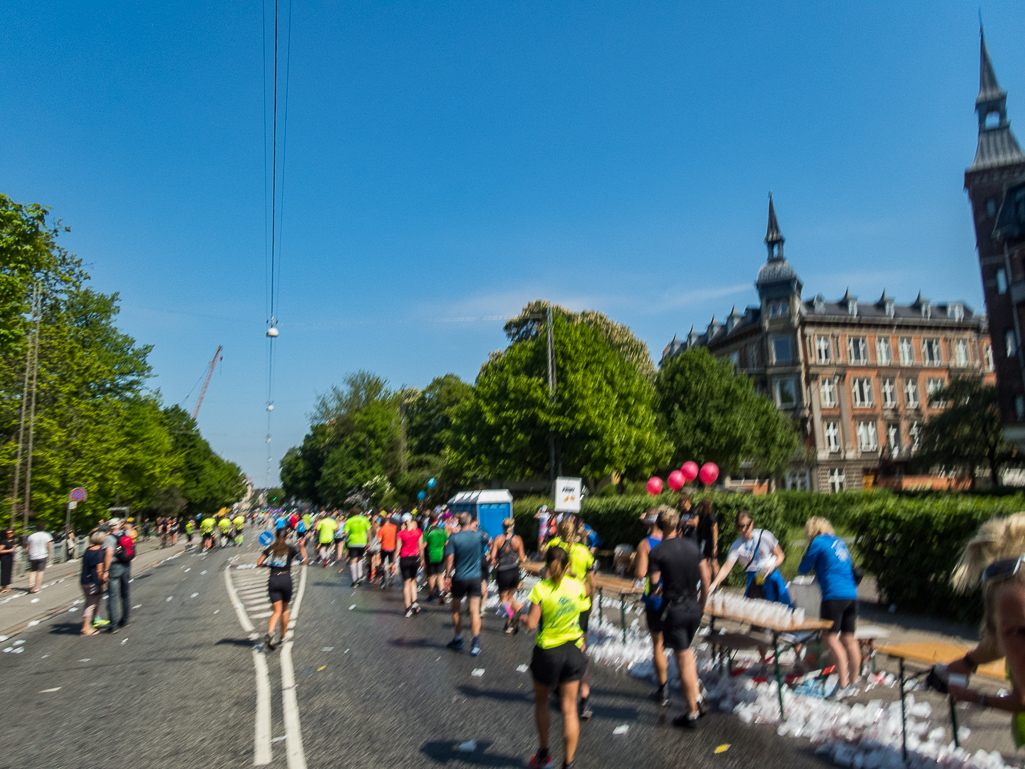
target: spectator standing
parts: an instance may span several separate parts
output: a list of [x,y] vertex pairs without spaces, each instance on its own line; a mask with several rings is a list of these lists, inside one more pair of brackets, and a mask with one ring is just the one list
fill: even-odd
[[649,572],[652,583],[657,584],[662,598],[661,612],[663,640],[666,647],[674,650],[687,711],[672,721],[674,726],[695,729],[700,715],[698,701],[699,687],[696,663],[691,644],[700,624],[709,591],[710,578],[707,564],[694,540],[677,536],[679,518],[676,510],[668,509],[659,513],[657,526],[664,533],[662,542],[654,547],[649,556]]
[[110,530],[105,539],[103,545],[106,551],[105,556],[104,570],[107,577],[108,609],[110,623],[109,632],[114,634],[129,622],[130,604],[129,584],[131,577],[131,561],[134,556],[134,546],[127,543],[131,541],[131,533],[120,518],[115,517],[108,521]]
[[549,534],[549,524],[551,516],[547,505],[542,505],[535,514],[534,517],[538,522],[538,555],[543,554],[544,550],[544,546]]
[[0,538],[0,593],[5,593],[10,592],[10,584],[12,580],[14,559],[17,546],[14,536],[13,530],[7,529]]
[[102,532],[94,531],[90,536],[89,541],[90,545],[83,554],[80,583],[84,594],[85,604],[83,611],[83,622],[80,634],[84,636],[95,635],[100,632],[92,627],[92,620],[102,598],[107,577],[105,570],[106,552],[104,546],[105,537]]
[[843,698],[857,694],[854,684],[860,672],[861,662],[860,644],[854,636],[857,616],[857,585],[853,570],[853,561],[845,542],[837,536],[827,519],[816,516],[806,521],[805,532],[807,550],[798,568],[800,574],[805,575],[813,571],[821,591],[820,618],[834,623],[823,635],[823,639],[836,665],[840,683],[833,696]]
[[29,593],[38,593],[42,585],[45,568],[48,560],[52,560],[54,552],[52,535],[45,531],[42,523],[37,523],[35,532],[27,538],[27,553],[29,568]]
[[703,557],[708,563],[712,579],[716,576],[718,571],[718,544],[719,530],[717,517],[713,511],[711,499],[704,498],[696,505],[696,514],[683,522],[683,526],[688,527],[697,541]]

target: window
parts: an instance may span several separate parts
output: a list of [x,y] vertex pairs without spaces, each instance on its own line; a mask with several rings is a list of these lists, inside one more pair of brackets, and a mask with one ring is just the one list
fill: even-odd
[[873,422],[858,422],[856,430],[858,441],[859,449],[863,451],[874,451],[878,448],[877,425]]
[[879,365],[891,365],[893,362],[891,343],[890,338],[877,338],[877,360]]
[[864,337],[848,337],[848,356],[850,364],[863,365],[868,362],[866,341]]
[[883,379],[881,382],[881,388],[883,404],[884,408],[895,408],[897,405],[897,400],[895,383],[893,379]]
[[819,364],[827,364],[832,362],[832,346],[831,339],[827,336],[818,336],[816,339],[816,359]]
[[959,339],[955,341],[954,354],[955,364],[960,367],[969,366],[969,350],[967,340]]
[[739,351],[735,351],[729,354],[729,359],[732,363],[734,372],[738,371],[740,367],[740,355]]
[[1009,330],[1005,332],[1005,357],[1011,358],[1017,354],[1017,344],[1015,335],[1013,330]]
[[904,389],[906,406],[909,408],[918,408],[920,404],[917,381],[913,379],[909,379],[905,381]]
[[987,344],[984,349],[985,363],[985,367],[986,371],[991,372],[994,370],[995,366],[994,362],[992,346]]
[[1015,399],[1015,406],[1016,418],[1019,422],[1025,420],[1025,397],[1018,395]]
[[886,430],[886,436],[887,448],[889,449],[891,458],[897,458],[900,453],[900,435],[899,426],[895,424],[888,424]]
[[782,379],[776,381],[776,388],[777,402],[780,407],[790,407],[796,405],[797,401],[796,388],[794,379]]
[[996,271],[995,275],[997,292],[1002,295],[1006,293],[1007,289],[1007,281],[1005,269],[1001,268]]
[[917,422],[912,422],[909,428],[909,435],[911,442],[911,451],[917,451],[920,446],[921,432],[921,423]]
[[774,362],[778,364],[781,363],[788,363],[792,362],[791,337],[773,337],[773,346]]
[[899,345],[900,365],[914,365],[914,350],[912,338],[905,337],[899,339]]
[[827,422],[825,428],[825,437],[827,446],[830,452],[838,452],[840,448],[839,426],[837,422]]
[[946,383],[943,379],[930,378],[927,382],[927,390],[929,405],[935,408],[942,408],[946,406],[946,402],[941,400],[933,402],[933,399],[936,394],[945,387]]
[[958,303],[954,303],[949,306],[948,313],[949,317],[956,321],[961,321],[964,317],[964,308],[962,304]]
[[809,472],[806,470],[787,470],[785,477],[785,487],[789,490],[810,490],[810,483]]
[[852,382],[852,388],[853,402],[855,407],[871,407],[874,403],[872,383],[870,378],[855,378]]
[[750,344],[747,349],[747,354],[748,368],[753,369],[759,367],[759,349],[757,344]]
[[936,339],[923,339],[922,343],[923,359],[924,365],[935,366],[942,365],[942,354],[940,340]]
[[846,481],[844,469],[839,468],[834,468],[829,471],[829,487],[831,492],[835,493],[845,490]]
[[995,216],[996,210],[996,203],[994,198],[988,198],[985,203],[985,208],[987,216],[991,217]]
[[832,378],[822,379],[820,384],[821,398],[823,407],[831,408],[837,406],[836,387],[835,383]]
[[789,311],[788,303],[784,301],[778,302],[770,302],[768,306],[770,318],[785,317],[788,315]]

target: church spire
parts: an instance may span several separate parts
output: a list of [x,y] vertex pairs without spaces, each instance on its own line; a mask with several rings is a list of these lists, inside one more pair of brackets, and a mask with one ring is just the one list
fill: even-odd
[[1006,111],[1006,93],[999,86],[985,41],[984,34],[980,27],[980,89],[976,101],[976,110],[979,122],[979,138],[975,160],[968,170],[974,171],[1025,162],[1025,158],[1011,130]]
[[767,230],[765,240],[768,250],[768,256],[770,261],[783,258],[783,246],[785,239],[781,233],[778,223],[775,211],[771,191],[769,197],[768,220]]

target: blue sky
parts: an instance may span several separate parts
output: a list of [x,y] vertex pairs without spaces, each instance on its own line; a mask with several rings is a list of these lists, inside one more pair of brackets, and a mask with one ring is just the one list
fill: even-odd
[[[536,297],[603,312],[632,328],[657,358],[672,336],[756,301],[752,280],[763,260],[767,191],[773,191],[789,258],[805,282],[805,295],[837,299],[847,290],[873,301],[885,288],[900,301],[961,299],[983,308],[964,174],[975,153],[979,4],[945,0],[911,3],[357,3],[293,0],[286,136],[271,481],[283,450],[301,440],[314,399],[350,371],[369,368],[397,385],[420,386],[450,371],[471,382],[490,351],[504,346],[503,320]],[[0,191],[22,201],[46,204],[73,229],[61,242],[85,261],[97,289],[122,295],[121,327],[153,350],[154,380],[166,403],[181,402],[201,378],[218,344],[225,348],[199,417],[202,432],[222,455],[239,463],[258,486],[267,482],[266,188],[264,21],[274,21],[260,2],[42,2],[10,4],[0,27]],[[988,43],[1014,128],[1025,133],[1025,5],[987,0],[981,5]]]

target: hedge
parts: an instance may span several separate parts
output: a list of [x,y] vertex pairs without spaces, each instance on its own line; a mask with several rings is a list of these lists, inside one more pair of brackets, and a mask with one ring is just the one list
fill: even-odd
[[[1025,510],[1025,496],[1021,492],[989,496],[942,492],[896,493],[882,490],[825,495],[811,492],[781,492],[760,496],[714,492],[694,493],[694,501],[709,497],[720,522],[720,555],[724,554],[735,538],[734,520],[737,512],[748,509],[759,526],[774,532],[788,554],[782,570],[787,577],[795,574],[804,547],[802,529],[808,518],[816,515],[828,518],[840,535],[846,538],[859,565],[875,576],[884,601],[903,609],[971,622],[982,615],[979,596],[958,596],[951,589],[948,578],[966,542],[986,519]],[[657,497],[635,495],[584,498],[581,516],[604,540],[603,548],[612,549],[618,544],[636,546],[646,533],[639,515],[658,504],[675,504],[677,495],[665,493]],[[513,502],[518,532],[525,537],[529,552],[537,536],[537,521],[532,517],[541,504],[553,505],[546,497],[528,497]],[[740,584],[738,568],[729,583]]]

